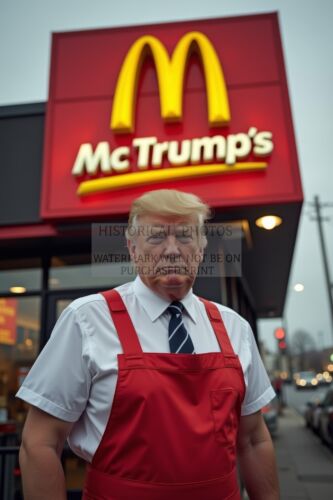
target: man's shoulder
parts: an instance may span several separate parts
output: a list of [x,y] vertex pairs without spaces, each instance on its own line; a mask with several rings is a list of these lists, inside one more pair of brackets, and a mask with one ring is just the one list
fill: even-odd
[[102,293],[96,293],[84,296],[83,296],[76,299],[71,302],[68,307],[74,311],[77,311],[82,309],[89,308],[92,304],[101,303],[105,300],[101,294]]
[[[102,291],[97,293],[91,294],[77,298],[70,303],[68,307],[74,311],[82,311],[94,308],[104,307],[105,303],[105,300],[103,296]],[[129,282],[113,288],[116,290],[123,296],[127,294],[127,293],[131,293],[132,283],[133,282]]]
[[[223,319],[240,324],[244,327],[247,328],[249,324],[248,321],[232,308],[228,307],[223,304],[210,300],[209,302],[213,303],[218,309]],[[200,297],[199,297],[195,295],[195,297],[200,304],[201,302]]]

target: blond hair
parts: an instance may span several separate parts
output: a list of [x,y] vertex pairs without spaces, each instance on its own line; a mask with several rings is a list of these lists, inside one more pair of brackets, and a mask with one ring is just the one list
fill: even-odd
[[131,239],[130,235],[131,229],[135,227],[139,217],[143,215],[176,216],[182,217],[187,216],[197,216],[197,221],[199,226],[203,226],[205,220],[209,218],[211,214],[209,206],[205,203],[196,195],[172,189],[160,189],[147,192],[134,200],[129,214],[128,225],[126,232],[127,239]]

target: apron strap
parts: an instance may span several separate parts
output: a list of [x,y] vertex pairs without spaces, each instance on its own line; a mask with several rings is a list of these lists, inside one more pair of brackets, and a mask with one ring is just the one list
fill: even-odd
[[234,358],[235,354],[231,344],[228,334],[221,315],[219,310],[214,303],[203,298],[199,297],[199,298],[205,306],[206,312],[210,321],[216,336],[222,352],[226,357],[230,356]]
[[[142,358],[143,352],[136,332],[125,305],[120,294],[114,289],[101,292],[107,303],[124,353],[131,358]],[[216,305],[210,301],[200,297],[199,298],[204,305],[222,352],[226,356],[234,357],[235,355],[221,315]]]
[[101,292],[107,303],[110,311],[110,313],[113,321],[125,356],[131,359],[135,362],[135,359],[142,358],[143,352],[136,332],[125,305],[120,294],[114,289]]

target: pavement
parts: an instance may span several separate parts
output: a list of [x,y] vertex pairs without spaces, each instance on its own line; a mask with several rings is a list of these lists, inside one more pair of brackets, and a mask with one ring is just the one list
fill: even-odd
[[304,419],[294,410],[287,406],[279,418],[279,427],[274,442],[278,467],[281,493],[281,500],[333,500],[333,453],[321,443],[320,439],[305,427]]

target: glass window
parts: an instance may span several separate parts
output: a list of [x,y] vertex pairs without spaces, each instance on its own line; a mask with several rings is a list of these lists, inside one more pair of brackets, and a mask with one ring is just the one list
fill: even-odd
[[6,298],[0,297],[0,422],[15,422],[18,427],[23,423],[27,407],[21,400],[15,398],[15,394],[28,372],[38,354],[40,341],[40,311],[41,301],[40,297],[14,297]]
[[56,318],[58,319],[64,310],[72,301],[71,299],[58,299],[56,302]]
[[74,256],[56,256],[51,259],[51,267],[49,275],[49,288],[52,290],[84,288],[102,288],[113,287],[125,283],[134,279],[135,275],[128,273],[122,275],[120,268],[121,264],[117,263],[99,264],[91,265],[91,255],[76,255]]
[[0,293],[9,293],[12,291],[18,293],[37,291],[41,290],[42,278],[41,259],[33,259],[29,260],[1,261],[0,266]]

